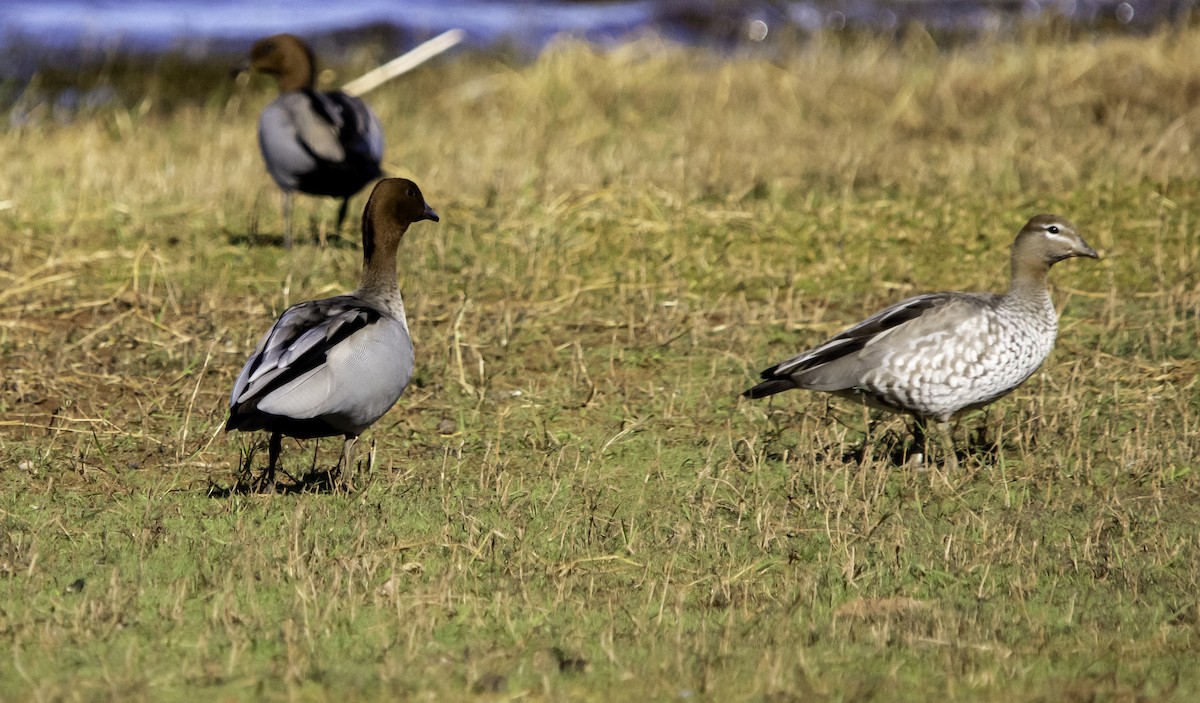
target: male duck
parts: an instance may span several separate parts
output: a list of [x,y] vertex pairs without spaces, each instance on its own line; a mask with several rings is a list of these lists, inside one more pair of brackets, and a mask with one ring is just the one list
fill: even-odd
[[274,76],[281,92],[261,113],[258,128],[259,143],[267,169],[284,194],[284,247],[292,246],[292,196],[294,191],[343,199],[336,219],[339,231],[345,218],[350,198],[370,182],[382,176],[380,165],[384,148],[382,128],[376,115],[358,98],[340,91],[320,92],[314,90],[315,74],[313,52],[302,40],[292,34],[279,34],[259,40],[252,46],[249,57],[249,68]]
[[284,435],[302,439],[340,435],[345,439],[339,467],[350,473],[353,446],[359,435],[382,416],[400,398],[413,373],[414,355],[397,277],[397,247],[411,223],[422,220],[439,221],[437,214],[427,205],[417,185],[406,179],[384,179],[375,186],[366,206],[362,220],[364,260],[360,285],[350,294],[297,304],[286,310],[264,336],[238,376],[231,395],[227,430],[270,431],[268,467],[260,483],[272,485]]

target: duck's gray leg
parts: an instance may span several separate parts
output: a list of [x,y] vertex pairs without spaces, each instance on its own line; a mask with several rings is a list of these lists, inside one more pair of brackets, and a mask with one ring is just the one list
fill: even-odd
[[256,482],[258,490],[262,491],[268,488],[274,489],[276,471],[279,457],[281,453],[282,434],[278,432],[273,432],[270,437],[268,445],[268,466],[259,477]]
[[284,234],[283,246],[288,249],[292,248],[293,244],[292,221],[293,199],[293,193],[290,191],[283,191],[283,198]]
[[948,472],[957,472],[958,466],[958,462],[951,429],[949,421],[937,421],[935,427],[938,441],[944,456],[943,464]]
[[346,435],[343,445],[342,454],[335,472],[336,476],[335,481],[337,486],[344,490],[348,491],[353,489],[353,483],[355,468],[352,462],[354,453],[354,449],[358,438],[356,435]]
[[[906,464],[921,468],[929,468],[933,467],[930,450],[934,448],[944,457],[942,461],[943,466],[947,471],[954,472],[958,469],[957,457],[949,421],[942,421],[932,418],[917,418],[913,428],[913,452],[909,456]],[[928,432],[932,425],[933,436]]]
[[340,231],[346,216],[350,197],[348,196],[343,199],[338,212],[335,229],[335,235],[340,235]]

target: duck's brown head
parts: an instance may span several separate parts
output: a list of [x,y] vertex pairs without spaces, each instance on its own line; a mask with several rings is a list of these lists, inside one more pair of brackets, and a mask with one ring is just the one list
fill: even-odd
[[1014,263],[1020,262],[1024,265],[1041,265],[1047,268],[1061,260],[1079,256],[1099,258],[1097,252],[1084,241],[1070,221],[1060,216],[1049,214],[1040,214],[1029,220],[1017,236],[1013,249]]
[[402,178],[388,178],[378,182],[372,192],[363,214],[363,235],[364,257],[369,259],[377,248],[394,248],[411,223],[423,220],[441,221],[439,216],[426,202],[419,188],[413,181]]
[[275,77],[282,92],[313,88],[315,80],[315,61],[312,51],[304,41],[292,34],[278,34],[258,40],[251,48],[246,67]]
[[1047,294],[1046,281],[1049,269],[1056,263],[1065,259],[1080,256],[1099,259],[1097,252],[1084,241],[1070,221],[1057,215],[1041,214],[1030,219],[1018,234],[1013,245],[1011,258],[1012,276],[1010,291],[1040,298]]

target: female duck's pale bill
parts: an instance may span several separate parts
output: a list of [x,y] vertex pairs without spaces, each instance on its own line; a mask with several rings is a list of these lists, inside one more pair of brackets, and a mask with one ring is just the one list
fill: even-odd
[[397,247],[411,223],[422,220],[439,221],[437,214],[427,205],[417,185],[406,179],[384,179],[375,186],[365,209],[362,221],[364,260],[360,285],[353,293],[294,305],[284,312],[260,342],[236,380],[232,393],[226,430],[265,430],[270,433],[268,466],[259,484],[272,486],[283,437],[310,438],[340,435],[345,438],[339,468],[348,482],[354,443],[359,435],[382,416],[400,398],[413,373],[414,355],[397,278]]
[[342,199],[336,226],[340,230],[351,197],[369,183],[382,175],[380,165],[384,147],[382,129],[378,118],[360,99],[339,91],[321,92],[314,90],[315,70],[313,55],[309,47],[295,35],[281,34],[258,40],[251,49],[247,67],[276,77],[281,94],[263,110],[258,127],[260,147],[268,171],[283,192],[285,229],[284,246],[292,246],[292,203],[294,191]]
[[[1043,214],[1030,219],[1017,236],[1011,251],[1011,284],[1004,294],[947,292],[916,296],[890,306],[817,347],[762,371],[762,382],[742,394],[753,399],[796,388],[826,391],[885,409],[915,416],[920,431],[928,420],[936,421],[943,445],[949,442],[947,422],[957,413],[984,406],[1012,391],[1034,373],[1051,351],[1057,334],[1057,315],[1048,291],[1047,275],[1052,264],[1076,256],[1098,258],[1097,252],[1078,235],[1073,224],[1059,216]],[[957,464],[952,445],[945,447],[950,465]]]

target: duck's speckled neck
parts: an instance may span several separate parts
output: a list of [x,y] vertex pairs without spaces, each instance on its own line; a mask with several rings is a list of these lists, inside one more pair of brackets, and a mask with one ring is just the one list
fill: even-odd
[[1048,268],[1044,263],[1023,261],[1019,260],[1014,256],[1012,267],[1012,276],[1008,292],[1007,298],[1027,301],[1039,304],[1049,297],[1048,286]]
[[396,287],[389,291],[381,291],[369,289],[364,289],[360,287],[352,295],[380,310],[386,311],[390,315],[400,321],[407,329],[406,311],[400,290]]
[[1010,312],[1009,319],[1015,321],[1022,321],[1022,325],[1039,330],[1041,334],[1053,334],[1057,326],[1057,313],[1048,290],[1048,274],[1050,266],[1039,256],[1032,256],[1030,252],[1019,245],[1014,247],[1012,258],[1012,276],[1008,292],[1002,298],[1000,308]]

